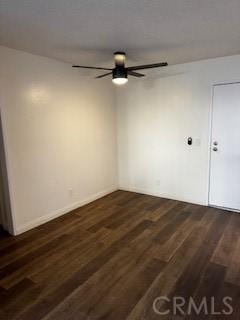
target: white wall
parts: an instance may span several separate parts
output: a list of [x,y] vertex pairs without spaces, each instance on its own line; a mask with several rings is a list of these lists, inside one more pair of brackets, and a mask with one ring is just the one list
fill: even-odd
[[46,58],[6,48],[0,46],[0,104],[7,161],[9,183],[11,202],[14,220],[14,233],[19,233],[114,190],[117,188],[116,136],[116,130],[114,100],[114,93],[110,80],[97,81],[90,75],[81,77],[79,72],[72,69],[70,65],[62,63]]
[[[164,69],[152,70],[148,72],[148,76],[144,79],[131,79],[125,88],[119,88],[117,93],[118,121],[118,152],[119,174],[119,185],[121,189],[137,191],[190,202],[204,204],[208,204],[209,150],[210,114],[213,84],[240,81],[240,56],[233,56],[224,58],[214,59],[180,65],[172,66]],[[193,144],[190,148],[186,142],[188,136],[193,137]]]
[[[53,60],[3,47],[0,47],[0,105],[6,154],[11,203],[14,221],[14,233],[20,233],[116,189],[117,185],[117,159],[119,187],[123,189],[142,192],[196,203],[207,204],[208,197],[209,144],[210,112],[213,84],[240,81],[240,56],[229,57],[173,66],[163,69],[149,71],[145,79],[131,79],[126,87],[117,89],[117,100],[110,79],[98,81],[93,79],[91,74],[83,76],[69,65]],[[191,148],[186,144],[187,136],[192,136],[194,144]],[[116,123],[115,104],[117,104],[117,125]],[[118,142],[116,138],[116,124],[118,128]],[[116,149],[118,145],[118,160]]]

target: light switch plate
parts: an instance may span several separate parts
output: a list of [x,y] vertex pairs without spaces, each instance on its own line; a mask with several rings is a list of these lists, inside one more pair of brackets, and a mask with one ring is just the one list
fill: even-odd
[[195,141],[195,146],[200,147],[201,145],[201,140],[198,138],[196,138]]

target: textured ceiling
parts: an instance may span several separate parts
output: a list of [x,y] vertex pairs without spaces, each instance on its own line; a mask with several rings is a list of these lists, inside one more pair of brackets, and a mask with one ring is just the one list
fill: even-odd
[[132,63],[155,62],[165,60],[172,64],[240,53],[240,0],[84,0],[0,0],[0,44],[30,52],[58,59],[66,62],[105,65],[111,65],[112,52],[116,50],[125,50]]

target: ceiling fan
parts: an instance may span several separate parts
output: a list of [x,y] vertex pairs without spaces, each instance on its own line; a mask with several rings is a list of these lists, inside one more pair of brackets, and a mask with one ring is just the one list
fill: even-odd
[[135,71],[152,68],[163,67],[168,65],[168,63],[166,62],[157,63],[153,64],[141,65],[129,67],[125,67],[126,55],[124,52],[116,52],[115,51],[114,56],[115,67],[113,68],[94,67],[86,66],[74,65],[71,67],[78,68],[82,68],[99,70],[103,70],[110,71],[106,73],[98,76],[95,78],[99,79],[107,76],[112,75],[112,80],[115,84],[120,85],[127,83],[128,79],[128,75],[140,78],[146,76],[143,74]]

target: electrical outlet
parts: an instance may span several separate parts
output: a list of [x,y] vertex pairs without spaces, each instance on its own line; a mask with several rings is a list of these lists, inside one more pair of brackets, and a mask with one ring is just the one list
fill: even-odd
[[157,179],[156,182],[156,186],[160,186],[161,182],[160,184],[160,179]]

